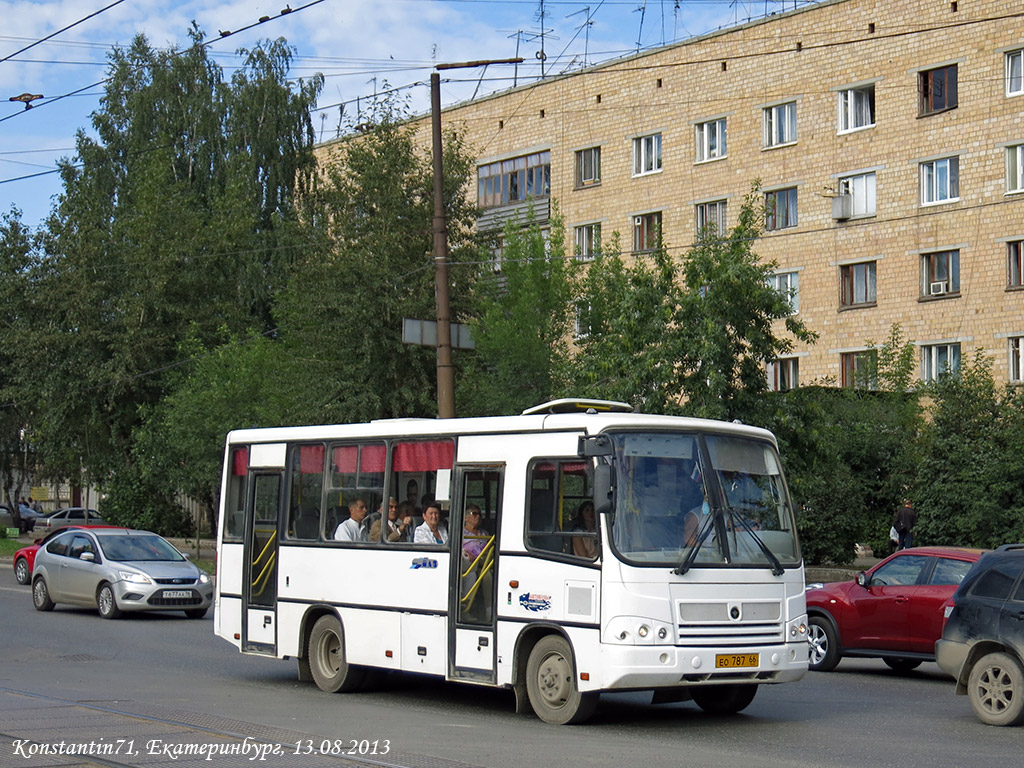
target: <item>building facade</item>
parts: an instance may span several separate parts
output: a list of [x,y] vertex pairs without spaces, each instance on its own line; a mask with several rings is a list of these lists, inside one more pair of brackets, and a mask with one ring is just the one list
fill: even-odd
[[[542,220],[556,199],[572,246],[582,258],[614,232],[635,253],[650,248],[659,229],[669,250],[683,253],[703,226],[732,227],[744,197],[758,179],[768,208],[764,237],[754,247],[760,258],[777,262],[776,286],[791,294],[793,309],[821,338],[770,367],[769,380],[779,389],[824,379],[851,386],[867,360],[869,343],[884,343],[894,322],[916,347],[919,377],[926,382],[982,349],[993,358],[996,381],[1024,381],[1024,5],[993,0],[829,0],[812,6],[447,108],[442,120],[463,133],[477,157],[477,190],[481,227],[495,226],[532,204]],[[429,116],[418,123],[429,147]]]

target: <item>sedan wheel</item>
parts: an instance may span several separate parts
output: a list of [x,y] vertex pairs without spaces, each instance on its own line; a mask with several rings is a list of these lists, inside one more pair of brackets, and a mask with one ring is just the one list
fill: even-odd
[[971,669],[968,685],[968,695],[973,708],[979,719],[990,725],[1003,726],[1017,725],[1024,721],[1024,671],[1016,660],[1007,653],[990,653],[977,661]]
[[55,604],[50,597],[46,583],[43,577],[40,577],[35,580],[32,591],[34,608],[39,611],[49,611],[53,610]]
[[26,560],[23,558],[19,558],[15,565],[15,572],[16,578],[19,584],[26,585],[30,583],[31,573]]
[[112,587],[108,584],[103,584],[97,594],[97,605],[100,616],[105,619],[117,619],[123,614],[117,606]]

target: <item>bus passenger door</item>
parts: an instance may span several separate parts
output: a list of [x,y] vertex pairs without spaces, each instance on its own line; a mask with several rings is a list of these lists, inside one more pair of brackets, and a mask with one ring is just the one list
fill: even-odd
[[449,662],[449,678],[492,682],[496,681],[495,582],[497,571],[498,537],[504,466],[484,466],[458,465],[455,470],[453,502],[449,524],[451,534],[458,544],[452,555],[449,624],[450,645]]
[[250,473],[246,510],[245,569],[243,623],[243,650],[276,655],[276,623],[278,524],[284,480],[283,472],[258,470]]

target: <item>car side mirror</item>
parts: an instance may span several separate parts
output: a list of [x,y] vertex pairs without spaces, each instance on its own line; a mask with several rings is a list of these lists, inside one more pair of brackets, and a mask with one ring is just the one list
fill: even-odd
[[868,584],[868,580],[866,572],[862,571],[856,574],[856,581],[859,586],[867,588]]
[[96,558],[93,552],[86,551],[81,553],[79,559],[91,563],[95,562]]

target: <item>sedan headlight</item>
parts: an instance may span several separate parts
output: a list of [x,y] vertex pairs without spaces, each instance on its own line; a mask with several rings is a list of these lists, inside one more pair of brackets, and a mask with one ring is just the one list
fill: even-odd
[[200,571],[198,581],[199,584],[208,584],[211,580],[209,575],[205,571]]
[[146,575],[141,573],[128,571],[118,571],[119,577],[124,581],[136,584],[151,584],[152,580]]

